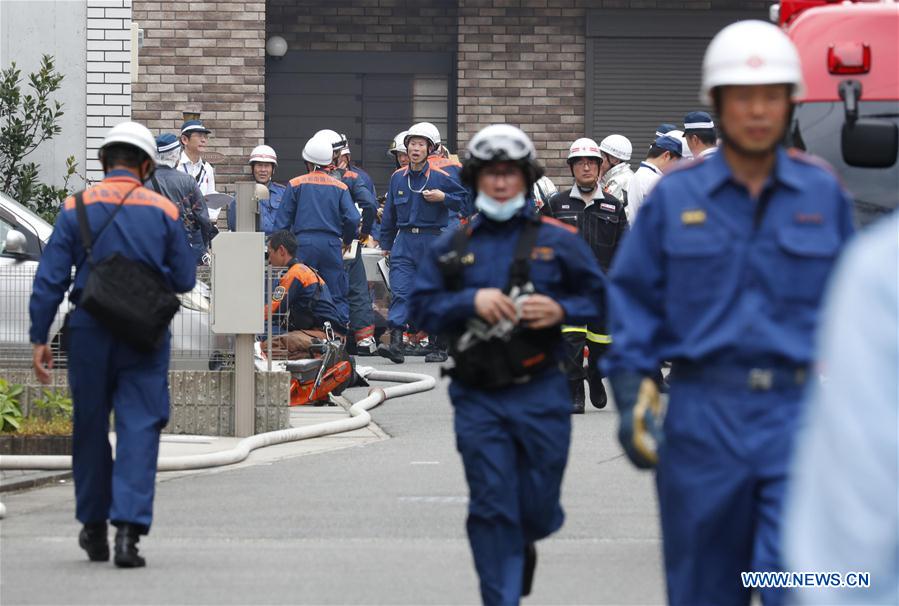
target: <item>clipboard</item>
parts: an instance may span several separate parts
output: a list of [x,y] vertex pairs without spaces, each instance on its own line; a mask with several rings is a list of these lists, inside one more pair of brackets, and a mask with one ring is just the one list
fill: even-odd
[[350,261],[354,260],[358,252],[359,245],[359,241],[354,239],[351,243],[347,251],[343,253],[343,261]]

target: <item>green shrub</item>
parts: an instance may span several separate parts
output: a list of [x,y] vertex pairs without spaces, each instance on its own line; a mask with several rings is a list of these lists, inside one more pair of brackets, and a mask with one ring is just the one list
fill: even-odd
[[4,432],[17,431],[23,421],[23,415],[19,403],[18,396],[23,392],[23,385],[11,384],[4,379],[0,379],[0,431]]
[[63,391],[42,389],[43,397],[34,401],[34,405],[37,409],[45,414],[47,418],[52,419],[57,418],[68,419],[72,418],[73,407],[71,398]]
[[59,121],[63,114],[61,102],[51,100],[51,95],[61,88],[63,75],[55,70],[53,56],[43,55],[39,71],[28,75],[28,82],[31,92],[23,94],[23,81],[21,73],[14,62],[0,72],[0,190],[34,211],[52,224],[65,198],[73,192],[69,186],[70,178],[78,173],[74,155],[67,158],[62,188],[42,183],[38,175],[40,166],[33,162],[27,162],[27,158],[43,142],[52,139],[61,132]]

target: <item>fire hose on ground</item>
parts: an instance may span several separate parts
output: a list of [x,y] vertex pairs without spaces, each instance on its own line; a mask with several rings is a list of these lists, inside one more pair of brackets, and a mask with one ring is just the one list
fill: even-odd
[[[232,465],[244,461],[253,450],[269,446],[356,430],[366,427],[372,420],[368,411],[389,399],[426,391],[434,388],[436,381],[434,377],[416,373],[381,371],[376,370],[366,375],[366,379],[378,381],[395,382],[403,384],[387,388],[373,387],[367,396],[356,402],[349,409],[349,418],[301,427],[268,432],[244,438],[234,447],[228,450],[202,454],[162,457],[158,458],[158,471],[184,471]],[[0,457],[0,469],[13,469],[66,470],[71,469],[71,456],[22,455]]]

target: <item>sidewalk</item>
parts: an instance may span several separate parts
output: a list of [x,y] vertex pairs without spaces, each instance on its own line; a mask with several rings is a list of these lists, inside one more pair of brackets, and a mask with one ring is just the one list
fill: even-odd
[[[353,431],[282,444],[256,450],[242,463],[216,468],[174,472],[159,472],[159,480],[188,474],[209,473],[249,466],[269,463],[282,459],[361,445],[389,438],[375,423],[370,423],[367,427]],[[160,457],[192,455],[228,450],[235,447],[242,438],[162,434],[160,449]],[[0,470],[0,493],[67,481],[71,478],[71,471],[23,470]],[[341,405],[320,407],[306,406],[292,408],[290,412],[290,427],[302,427],[347,418],[350,401],[341,398]],[[115,433],[110,433],[110,442],[115,445]],[[364,396],[364,392],[354,397],[354,399]]]

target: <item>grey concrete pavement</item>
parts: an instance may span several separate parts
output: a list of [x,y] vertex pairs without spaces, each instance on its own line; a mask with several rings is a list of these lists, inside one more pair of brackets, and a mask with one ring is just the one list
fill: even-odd
[[[339,440],[340,436],[309,441],[310,453],[258,451],[242,466],[198,472],[159,475],[153,532],[140,543],[149,563],[147,569],[117,570],[110,564],[88,563],[78,545],[71,484],[57,485],[4,496],[8,517],[0,523],[0,604],[477,604],[477,582],[464,530],[467,490],[452,431],[452,412],[443,383],[434,391],[389,401],[371,413],[383,433],[346,438],[338,450],[313,445],[318,440]],[[562,497],[568,517],[562,531],[538,545],[539,561],[533,595],[524,604],[656,604],[664,601],[656,504],[651,475],[635,471],[624,459],[614,438],[615,412],[588,408],[588,414],[574,418],[573,446]],[[436,373],[436,366],[414,363],[397,366],[376,360],[373,365],[394,370]],[[359,399],[366,390],[352,390],[349,399]]]

